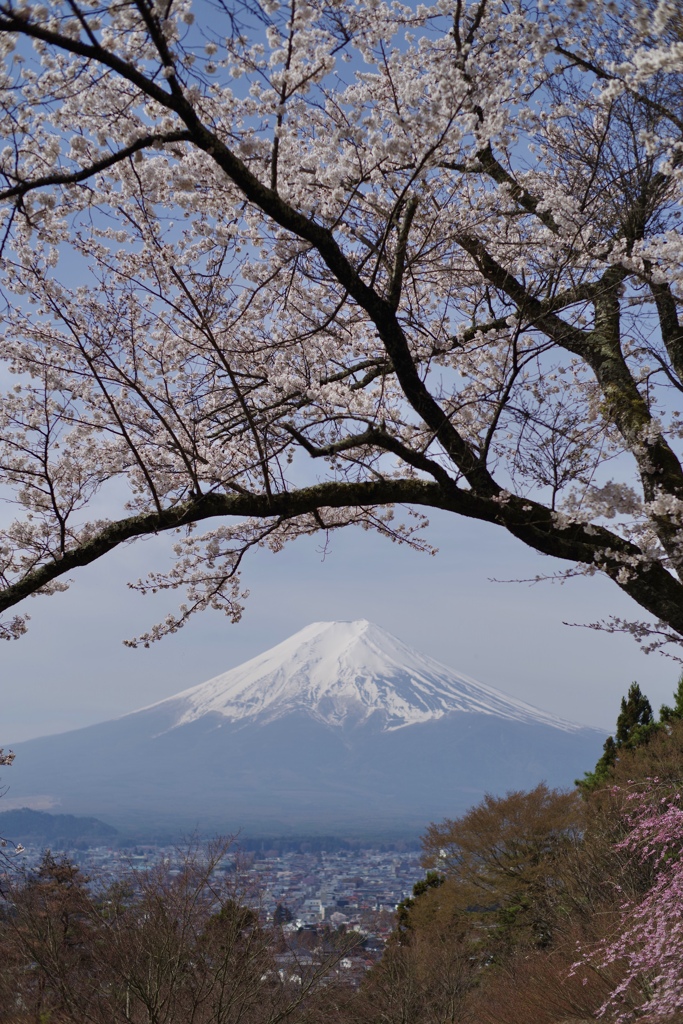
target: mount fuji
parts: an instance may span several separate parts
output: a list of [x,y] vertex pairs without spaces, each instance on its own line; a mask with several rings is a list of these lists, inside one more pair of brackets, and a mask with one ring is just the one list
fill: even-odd
[[553,786],[569,785],[598,758],[605,734],[552,715],[456,672],[420,654],[374,624],[363,621],[314,623],[257,657],[213,679],[128,715],[83,729],[16,744],[9,796],[12,806],[52,807],[62,812],[96,815],[117,825],[151,832],[177,827],[286,833],[317,830],[377,834],[423,828],[431,819],[456,816],[487,793],[532,787],[542,780]]

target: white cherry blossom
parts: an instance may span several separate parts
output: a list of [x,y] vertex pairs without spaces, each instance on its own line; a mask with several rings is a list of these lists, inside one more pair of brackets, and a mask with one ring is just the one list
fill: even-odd
[[[238,620],[247,591],[240,574],[249,549],[355,523],[429,550],[420,530],[431,507],[498,524],[530,547],[565,560],[568,573],[603,571],[655,621],[653,637],[683,638],[683,467],[681,461],[683,366],[681,195],[683,171],[683,123],[679,111],[683,55],[675,3],[544,3],[533,0],[482,0],[412,5],[367,0],[241,3],[210,12],[190,4],[59,2],[33,6],[0,0],[0,250],[1,322],[0,494],[14,509],[0,532],[0,612],[65,587],[70,571],[139,536],[175,530],[173,566],[132,584],[141,590],[180,589],[187,594],[179,610],[141,636],[142,643],[179,628],[194,611],[215,606]],[[25,631],[20,608],[0,629],[8,639]],[[648,625],[610,623],[648,641]]]

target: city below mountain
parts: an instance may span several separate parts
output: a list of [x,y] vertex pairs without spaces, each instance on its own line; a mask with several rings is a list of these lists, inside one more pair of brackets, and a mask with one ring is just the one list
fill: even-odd
[[17,761],[2,781],[11,785],[5,804],[96,816],[114,825],[152,833],[172,828],[279,834],[333,830],[336,834],[385,835],[424,829],[428,821],[457,816],[487,793],[529,788],[544,780],[552,786],[567,786],[596,762],[605,735],[601,731],[568,722],[455,672],[418,653],[377,626],[363,621],[314,623],[263,654],[207,682],[128,715],[93,726],[14,745]]

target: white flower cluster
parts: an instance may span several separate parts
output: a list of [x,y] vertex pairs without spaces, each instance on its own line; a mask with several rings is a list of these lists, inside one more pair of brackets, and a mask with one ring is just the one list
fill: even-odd
[[[258,26],[216,12],[208,26],[195,25],[189,1],[154,6],[54,2],[0,13],[0,118],[1,361],[0,438],[1,494],[14,503],[17,519],[0,530],[0,611],[24,597],[58,591],[62,575],[126,540],[235,512],[228,525],[180,542],[170,571],[135,584],[143,589],[184,589],[188,598],[179,611],[140,639],[145,643],[180,627],[194,611],[213,606],[239,619],[245,593],[239,575],[248,549],[355,522],[418,545],[412,526],[390,520],[393,505],[439,506],[502,524],[537,549],[610,576],[652,614],[683,630],[683,601],[655,601],[643,575],[660,569],[660,593],[683,572],[681,436],[683,257],[683,124],[678,111],[683,72],[683,44],[671,38],[676,3],[484,4],[404,5],[373,0],[264,5]],[[0,628],[1,637],[19,636],[27,618],[18,616]]]

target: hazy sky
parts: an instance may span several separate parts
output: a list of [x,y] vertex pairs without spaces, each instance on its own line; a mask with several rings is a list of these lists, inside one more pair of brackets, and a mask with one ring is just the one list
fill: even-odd
[[234,625],[217,613],[206,613],[175,635],[146,650],[129,650],[121,640],[148,627],[170,606],[168,594],[159,604],[130,592],[124,585],[154,564],[162,565],[166,541],[160,538],[129,546],[75,575],[69,593],[29,601],[30,631],[22,640],[1,645],[3,698],[0,719],[0,747],[46,733],[65,731],[131,711],[210,678],[263,651],[314,620],[369,618],[421,651],[480,681],[574,720],[612,730],[620,699],[633,679],[637,679],[655,707],[670,699],[680,670],[674,662],[658,655],[644,656],[630,639],[564,626],[563,621],[588,622],[612,613],[637,617],[638,611],[609,581],[599,578],[573,580],[563,584],[492,583],[490,579],[526,578],[560,565],[535,554],[493,526],[469,522],[441,512],[433,517],[429,537],[441,549],[435,557],[419,554],[358,529],[335,535],[323,560],[319,540],[297,541],[282,553],[258,552],[246,562],[245,584],[251,591],[242,622]]

